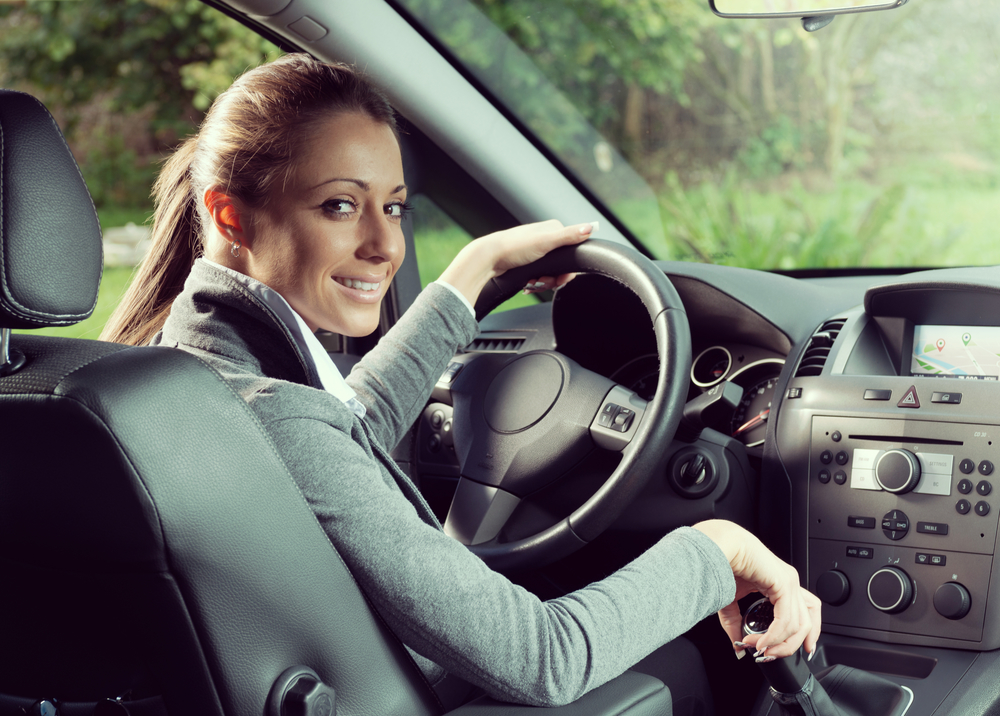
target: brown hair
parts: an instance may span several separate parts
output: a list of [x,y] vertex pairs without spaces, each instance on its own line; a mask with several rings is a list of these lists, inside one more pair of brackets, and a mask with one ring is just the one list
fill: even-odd
[[303,53],[290,54],[245,73],[214,101],[197,134],[185,140],[166,162],[152,190],[155,206],[150,250],[138,268],[131,285],[102,332],[100,339],[143,346],[161,329],[195,259],[204,253],[204,228],[212,221],[200,197],[208,187],[217,186],[249,209],[265,207],[273,193],[289,179],[310,125],[339,112],[359,112],[396,130],[394,113],[386,97],[356,70],[346,65],[322,63]]

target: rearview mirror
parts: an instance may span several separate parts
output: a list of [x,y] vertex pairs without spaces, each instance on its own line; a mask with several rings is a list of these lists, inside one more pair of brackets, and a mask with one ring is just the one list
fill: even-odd
[[747,18],[762,17],[810,17],[893,9],[905,4],[906,0],[708,0],[714,13],[723,17]]

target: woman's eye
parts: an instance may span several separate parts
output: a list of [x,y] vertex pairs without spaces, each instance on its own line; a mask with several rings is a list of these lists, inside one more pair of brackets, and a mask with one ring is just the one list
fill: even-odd
[[341,199],[325,201],[322,205],[323,210],[328,213],[340,216],[351,214],[356,211],[356,207],[352,201]]
[[385,206],[384,209],[386,215],[392,218],[401,220],[412,212],[413,208],[409,203],[403,202],[394,202]]

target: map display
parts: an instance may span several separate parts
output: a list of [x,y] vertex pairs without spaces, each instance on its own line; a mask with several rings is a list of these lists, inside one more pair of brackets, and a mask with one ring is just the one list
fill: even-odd
[[917,376],[947,377],[996,381],[1000,375],[1000,327],[966,326],[915,325],[914,332],[911,366],[911,375]]

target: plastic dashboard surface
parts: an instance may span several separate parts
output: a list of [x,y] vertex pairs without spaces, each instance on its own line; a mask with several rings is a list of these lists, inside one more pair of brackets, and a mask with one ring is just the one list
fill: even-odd
[[837,315],[840,332],[832,342],[829,334],[819,336],[804,352],[829,344],[825,363],[811,375],[795,374],[787,383],[775,432],[777,448],[792,488],[794,561],[824,605],[824,631],[897,643],[989,650],[1000,647],[1000,605],[993,576],[1000,501],[1000,346],[995,346],[996,326],[1000,324],[1000,284],[987,270],[969,269],[921,273],[868,291],[863,306]]

